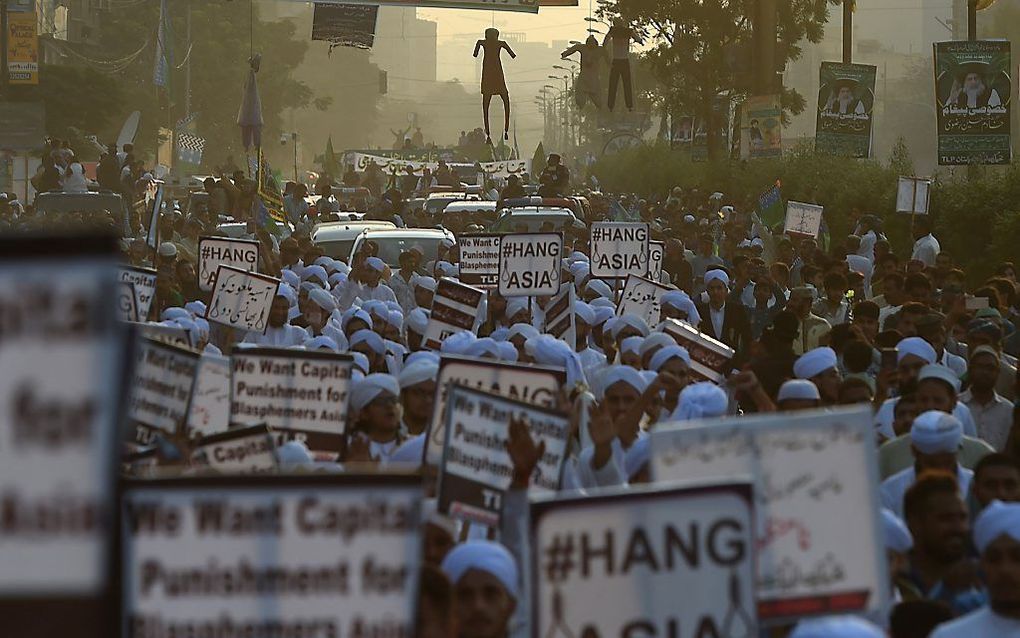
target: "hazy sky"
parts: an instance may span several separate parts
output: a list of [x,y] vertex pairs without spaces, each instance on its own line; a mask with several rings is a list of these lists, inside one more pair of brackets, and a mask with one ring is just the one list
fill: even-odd
[[438,22],[438,35],[441,43],[443,38],[455,36],[482,36],[484,29],[493,25],[502,31],[527,33],[528,41],[538,41],[549,42],[553,40],[582,39],[587,25],[582,19],[588,15],[588,1],[579,0],[581,7],[549,7],[541,9],[538,14],[533,14],[498,11],[440,9],[419,9],[418,14],[421,18]]

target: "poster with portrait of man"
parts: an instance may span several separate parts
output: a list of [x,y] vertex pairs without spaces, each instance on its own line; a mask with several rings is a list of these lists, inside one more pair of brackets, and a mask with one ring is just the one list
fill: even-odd
[[1010,42],[1002,40],[934,42],[935,91],[938,141],[938,165],[996,165],[1009,164],[1011,160],[1010,129],[1010,102],[1013,93],[1010,72]]
[[820,79],[817,106],[815,148],[816,152],[852,158],[867,158],[871,156],[873,110],[876,67],[871,65],[849,64],[822,61],[820,69]]

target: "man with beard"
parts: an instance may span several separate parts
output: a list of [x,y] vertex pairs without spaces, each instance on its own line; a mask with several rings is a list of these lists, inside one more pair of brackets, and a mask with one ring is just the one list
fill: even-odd
[[847,79],[840,79],[835,82],[832,90],[827,101],[826,110],[829,114],[838,115],[862,115],[866,113],[864,105],[862,101],[854,96],[853,90],[857,83],[853,80]]
[[1005,504],[996,500],[976,520],[974,527],[974,541],[980,556],[980,566],[985,578],[989,604],[957,620],[942,625],[932,634],[932,638],[945,638],[1008,637],[1020,635],[1020,504],[1015,503]]
[[284,348],[303,344],[309,338],[309,334],[303,328],[289,324],[288,316],[290,309],[290,303],[286,297],[278,293],[273,299],[268,319],[268,327],[264,334],[252,331],[245,336],[244,342],[257,344],[263,346],[279,347]]
[[1001,99],[996,89],[989,87],[979,69],[986,66],[980,62],[968,65],[961,65],[962,77],[955,79],[948,99],[945,106],[953,106],[972,109],[987,107],[996,107],[1001,106]]
[[834,350],[828,347],[821,347],[809,351],[804,354],[794,363],[793,372],[798,379],[806,380],[815,385],[819,393],[822,405],[835,405],[838,400],[839,388],[842,378],[838,368],[837,356]]
[[509,633],[510,620],[516,608],[519,588],[518,569],[513,555],[500,543],[481,540],[473,540],[458,545],[447,554],[442,563],[442,569],[454,586],[455,609],[459,638],[505,638]]

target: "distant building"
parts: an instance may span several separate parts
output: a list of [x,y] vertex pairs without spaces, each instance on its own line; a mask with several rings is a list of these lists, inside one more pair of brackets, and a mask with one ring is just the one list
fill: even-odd
[[437,78],[437,22],[417,18],[415,8],[379,6],[375,43],[371,53],[371,61],[388,73],[388,92],[394,96],[411,97],[423,95],[433,88]]

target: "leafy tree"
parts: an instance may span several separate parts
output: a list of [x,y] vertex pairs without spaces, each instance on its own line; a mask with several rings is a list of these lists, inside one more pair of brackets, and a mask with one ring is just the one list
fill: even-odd
[[123,97],[122,85],[113,77],[86,66],[44,65],[40,71],[43,81],[39,84],[37,97],[45,104],[46,130],[49,135],[62,139],[68,139],[79,155],[86,159],[94,159],[99,151],[85,141],[83,136],[109,130],[115,126],[120,126],[120,107]]

